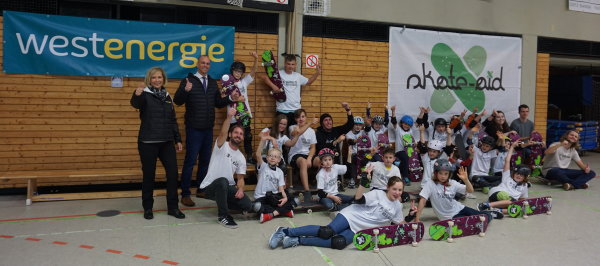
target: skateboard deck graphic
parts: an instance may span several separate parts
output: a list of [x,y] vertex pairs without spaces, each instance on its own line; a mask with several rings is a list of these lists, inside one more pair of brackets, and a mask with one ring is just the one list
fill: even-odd
[[378,148],[379,148],[378,152],[381,157],[382,159],[383,157],[383,152],[386,148],[391,147],[388,136],[388,135],[384,133],[382,134],[377,134]]
[[547,214],[551,214],[552,202],[552,197],[540,197],[538,198],[534,198],[516,201],[509,205],[507,208],[508,215],[515,218],[520,217],[526,218],[530,215],[534,215],[546,213]]
[[354,235],[353,242],[356,248],[360,250],[372,250],[380,248],[384,248],[408,244],[415,246],[422,240],[424,233],[424,227],[423,223],[419,222],[417,223],[410,223],[395,225],[384,226],[362,230],[358,232]]
[[266,73],[272,83],[280,89],[280,92],[271,91],[271,95],[279,102],[285,102],[287,97],[283,88],[283,83],[280,76],[278,67],[272,52],[269,50],[265,50],[261,56],[262,61],[262,65],[264,66]]
[[[250,121],[250,115],[246,106],[245,102],[235,102],[231,104],[230,103],[230,107],[236,110],[236,114],[234,116],[235,119],[245,127],[249,125]],[[239,82],[230,74],[224,74],[221,79],[222,85],[222,89],[227,96],[231,96],[235,92],[243,96],[243,95],[237,84]]]
[[413,182],[418,182],[422,180],[423,174],[423,168],[420,157],[419,153],[415,149],[415,140],[411,134],[404,134],[402,138],[403,145],[408,156],[408,161],[409,179]]
[[[524,160],[523,156],[522,149],[518,148],[520,149],[515,149],[511,157],[510,164],[511,169],[514,169],[516,165],[523,164],[525,163]],[[515,133],[511,133],[506,137],[510,138],[511,142],[517,142],[521,141],[519,135]]]
[[545,148],[544,146],[543,139],[540,133],[536,131],[531,132],[531,137],[529,141],[534,143],[530,147],[531,152],[530,157],[530,163],[532,167],[532,171],[531,176],[535,177],[537,176],[541,176],[542,165],[544,152]]
[[474,235],[484,236],[489,222],[488,216],[484,214],[475,215],[444,220],[433,223],[429,228],[429,234],[432,239],[437,240],[448,240],[448,242],[452,242],[454,238],[457,238]]
[[369,154],[371,146],[371,142],[368,136],[364,135],[363,135],[359,137],[358,137],[356,145],[357,145],[357,149],[356,160],[355,159],[357,173],[358,175],[362,172],[362,168],[365,166],[367,161],[366,155]]

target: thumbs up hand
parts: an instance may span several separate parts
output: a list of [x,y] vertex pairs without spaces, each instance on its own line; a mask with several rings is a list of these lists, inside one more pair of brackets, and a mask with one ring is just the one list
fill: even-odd
[[136,88],[135,93],[136,96],[141,96],[145,87],[145,84],[144,83],[140,83],[140,85]]
[[191,91],[192,87],[192,83],[190,82],[188,78],[186,78],[186,84],[185,88],[184,88],[186,92],[187,92]]

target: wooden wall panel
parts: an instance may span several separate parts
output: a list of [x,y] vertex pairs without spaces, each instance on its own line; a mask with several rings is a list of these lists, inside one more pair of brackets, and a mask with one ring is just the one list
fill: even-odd
[[537,53],[536,78],[536,83],[535,106],[535,113],[534,122],[536,131],[540,132],[544,139],[546,138],[547,119],[548,105],[548,87],[549,73],[550,55],[543,53]]

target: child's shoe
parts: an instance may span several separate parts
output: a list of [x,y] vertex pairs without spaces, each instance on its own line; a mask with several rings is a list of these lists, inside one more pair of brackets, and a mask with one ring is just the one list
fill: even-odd
[[491,215],[493,219],[501,219],[505,216],[504,215],[501,211],[495,210],[491,210],[487,211],[484,211],[487,213]]
[[276,248],[281,244],[283,240],[286,236],[283,230],[286,228],[282,227],[278,227],[275,231],[271,236],[269,240],[269,246],[271,249],[275,249]]
[[260,216],[260,223],[263,223],[273,219],[273,215],[264,213],[263,212]]
[[294,216],[293,210],[291,210],[287,212],[282,214],[284,216],[291,218],[295,217]]
[[489,210],[490,208],[490,207],[489,203],[479,203],[477,207],[479,211]]
[[354,189],[355,187],[355,183],[354,179],[350,179],[350,180],[347,187],[350,189]]
[[295,247],[299,245],[299,238],[297,237],[293,237],[285,236],[283,239],[282,244],[284,249],[286,248]]

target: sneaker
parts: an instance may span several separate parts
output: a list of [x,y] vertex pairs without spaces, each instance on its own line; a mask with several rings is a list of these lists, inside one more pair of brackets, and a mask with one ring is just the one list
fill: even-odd
[[404,177],[404,182],[406,186],[410,186],[411,185],[411,181],[408,177]]
[[333,211],[329,213],[330,220],[331,218],[332,220],[336,218],[335,217],[339,214],[339,211]]
[[354,189],[355,187],[355,183],[354,179],[350,179],[350,180],[347,187],[350,189]]
[[466,198],[472,199],[476,199],[477,198],[474,194],[470,193],[466,193]]
[[477,206],[478,210],[480,211],[489,210],[490,208],[490,207],[489,203],[479,203]]
[[222,225],[227,228],[234,229],[238,228],[238,226],[235,222],[231,216],[222,216],[218,218],[218,222]]
[[505,216],[504,215],[501,211],[495,210],[491,210],[487,211],[484,211],[487,213],[491,215],[493,219],[501,219]]
[[285,234],[283,231],[284,227],[278,227],[275,231],[271,236],[269,240],[269,246],[271,249],[275,249],[276,248],[281,244],[282,244],[283,239],[287,236]]
[[282,214],[282,215],[287,217],[292,218],[294,217],[294,213],[293,210],[291,210],[287,212]]
[[563,185],[563,189],[566,191],[573,190],[573,186],[572,185],[568,183],[564,183]]
[[590,186],[586,183],[580,186],[582,187],[579,188],[584,189],[588,189],[589,187]]
[[286,248],[295,247],[299,245],[299,238],[297,237],[292,237],[286,236],[283,238],[282,245],[284,249]]
[[260,216],[260,223],[263,223],[273,219],[273,215],[264,213],[263,212]]

